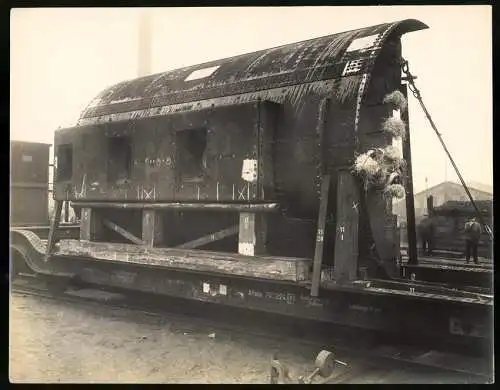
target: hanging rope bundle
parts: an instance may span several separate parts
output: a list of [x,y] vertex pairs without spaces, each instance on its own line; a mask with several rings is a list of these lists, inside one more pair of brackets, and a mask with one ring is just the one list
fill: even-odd
[[405,97],[399,90],[395,90],[389,94],[384,97],[383,102],[385,104],[386,104],[390,105],[393,110],[396,110],[403,111],[406,109],[407,105],[407,101]]
[[401,197],[401,188],[395,187],[387,188],[391,185],[399,185],[396,181],[401,176],[405,163],[399,151],[391,145],[384,148],[371,149],[365,153],[357,156],[353,168],[354,173],[363,179],[365,191],[372,190],[381,190],[388,194],[393,195],[397,197]]
[[397,138],[405,139],[406,133],[406,125],[404,121],[399,118],[393,116],[386,119],[385,120],[382,124],[382,130],[387,133],[388,133],[394,137]]
[[[353,170],[363,181],[365,191],[373,190],[380,191],[389,196],[399,198],[403,198],[406,192],[404,187],[400,184],[406,164],[400,149],[393,145],[389,145],[384,148],[380,148],[372,149],[365,153],[358,156],[355,161]],[[382,122],[381,129],[383,132],[389,134],[393,140],[404,140],[406,135],[406,123],[395,114],[387,118]],[[385,96],[382,103],[389,105],[393,112],[404,110],[407,105],[406,99],[400,91],[396,90]]]

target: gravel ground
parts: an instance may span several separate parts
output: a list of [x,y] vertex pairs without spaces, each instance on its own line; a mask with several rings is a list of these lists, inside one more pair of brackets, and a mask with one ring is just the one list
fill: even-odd
[[[10,381],[18,383],[217,383],[243,383],[256,384],[269,383],[270,361],[273,352],[278,351],[280,358],[289,368],[293,378],[311,373],[316,354],[322,349],[311,346],[284,344],[277,340],[214,328],[174,315],[170,318],[149,315],[135,311],[99,306],[74,305],[33,296],[14,294],[11,300],[10,325]],[[364,364],[344,356],[337,357],[349,363],[347,383],[463,383],[467,379],[447,375],[431,374],[422,370],[396,370],[365,368]]]
[[78,307],[73,307],[68,304],[31,296],[16,295],[12,296],[11,312],[10,369],[11,382],[53,382],[170,383],[268,383],[270,358],[274,350],[280,350],[280,356],[288,362],[293,375],[300,375],[311,366],[317,350],[295,350],[275,344],[268,339],[261,339],[198,326],[194,327],[185,321],[156,317],[121,309]]

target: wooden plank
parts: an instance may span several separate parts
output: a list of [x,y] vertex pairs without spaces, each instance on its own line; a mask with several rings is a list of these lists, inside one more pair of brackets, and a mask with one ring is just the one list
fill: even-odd
[[153,247],[162,244],[163,234],[163,225],[162,221],[161,216],[156,210],[143,210],[142,221],[142,240],[146,246]]
[[98,239],[100,237],[102,230],[102,222],[98,212],[90,208],[82,208],[81,212],[80,231],[80,239],[90,241]]
[[313,265],[313,269],[311,291],[311,296],[316,297],[318,296],[321,279],[321,271],[323,259],[324,241],[328,203],[330,184],[330,175],[324,175],[321,186],[321,193],[317,228],[316,245]]
[[10,185],[11,188],[28,188],[47,189],[47,191],[49,187],[47,183],[40,183],[32,182],[34,183],[28,182],[12,182]]
[[240,213],[238,248],[238,252],[241,254],[251,256],[264,254],[266,250],[267,230],[267,221],[265,215],[254,213]]
[[191,249],[199,247],[207,244],[213,242],[220,240],[233,235],[238,234],[240,226],[236,225],[229,228],[221,230],[215,233],[213,233],[185,243],[181,245],[176,246],[176,248],[185,249]]
[[46,248],[46,252],[45,261],[47,261],[49,257],[52,253],[56,240],[57,235],[57,231],[59,227],[61,217],[62,209],[62,201],[55,200],[54,209],[54,216],[50,223],[50,227],[47,244]]
[[396,276],[395,241],[396,239],[394,227],[388,227],[386,222],[393,217],[387,215],[387,203],[388,201],[381,192],[369,192],[366,196],[366,208],[368,219],[368,221],[378,256],[378,265],[382,267],[389,276]]
[[340,170],[338,174],[336,224],[335,256],[334,259],[334,277],[338,282],[355,280],[357,277],[358,255],[358,239],[359,217],[358,207],[359,203],[359,193],[355,179],[349,171],[345,170]]
[[107,227],[121,235],[132,242],[137,245],[144,245],[145,243],[140,239],[135,236],[131,233],[127,231],[111,221],[107,219],[103,219],[103,225]]
[[227,275],[297,282],[309,280],[309,267],[311,263],[311,259],[263,256],[246,256],[235,253],[228,253],[172,248],[151,248],[129,244],[118,244],[72,240],[61,240],[57,256],[70,256],[85,257],[101,261],[119,262],[159,268],[190,270],[200,272],[215,273]]

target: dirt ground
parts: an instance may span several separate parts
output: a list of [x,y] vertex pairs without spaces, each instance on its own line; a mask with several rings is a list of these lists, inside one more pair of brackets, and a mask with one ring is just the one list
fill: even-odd
[[[289,367],[292,378],[312,372],[314,359],[321,348],[301,345],[283,345],[277,340],[221,329],[215,329],[199,323],[194,324],[187,318],[174,315],[170,318],[153,316],[134,311],[100,306],[75,305],[38,297],[13,294],[11,298],[10,327],[10,381],[17,383],[241,383],[257,384],[269,383],[270,361],[273,352],[278,351],[282,360]],[[346,360],[349,364],[350,378],[346,378],[348,383],[460,383],[463,379],[415,371],[365,369],[363,365],[351,360]]]
[[304,374],[304,370],[312,365],[316,351],[288,351],[269,341],[206,328],[195,329],[186,322],[150,316],[121,309],[77,307],[41,298],[14,294],[11,302],[10,377],[12,382],[53,382],[170,383],[268,383],[270,368],[269,364],[272,353],[275,349],[281,349],[283,358],[289,363],[293,374]]

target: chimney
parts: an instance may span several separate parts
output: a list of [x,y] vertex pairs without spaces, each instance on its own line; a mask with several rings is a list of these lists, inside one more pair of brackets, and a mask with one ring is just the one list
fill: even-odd
[[151,74],[151,31],[151,18],[149,13],[145,10],[140,16],[138,34],[138,77],[146,76]]

